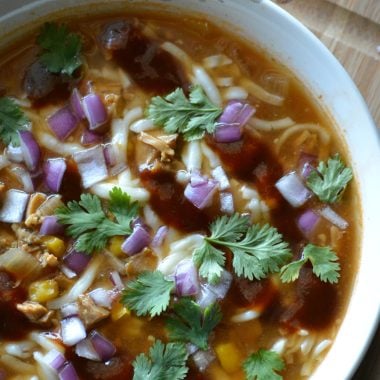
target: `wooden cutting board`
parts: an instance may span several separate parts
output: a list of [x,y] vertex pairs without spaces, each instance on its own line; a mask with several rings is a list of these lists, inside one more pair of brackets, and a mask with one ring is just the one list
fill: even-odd
[[[377,126],[380,131],[380,0],[276,0],[282,7],[301,21],[323,42],[338,59],[350,74],[366,101]],[[357,372],[351,380],[380,380],[380,326],[374,337],[371,345]],[[355,344],[355,335],[353,331],[352,344]]]

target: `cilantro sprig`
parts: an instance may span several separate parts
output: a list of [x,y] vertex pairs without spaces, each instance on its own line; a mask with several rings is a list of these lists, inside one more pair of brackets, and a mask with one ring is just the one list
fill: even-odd
[[87,194],[82,194],[79,202],[75,201],[68,202],[67,206],[60,207],[55,212],[59,222],[70,227],[66,228],[66,233],[76,239],[75,247],[79,250],[90,254],[94,251],[104,249],[110,237],[120,235],[127,235],[132,232],[131,223],[138,213],[138,202],[132,202],[130,197],[119,188],[115,187],[109,193],[110,197],[107,214],[103,209],[100,198],[95,195]]
[[131,310],[135,311],[138,316],[144,316],[148,314],[152,317],[159,315],[166,310],[170,302],[170,294],[174,287],[175,286],[174,281],[168,280],[165,277],[162,273],[158,271],[152,272],[144,272],[137,277],[138,278],[129,282],[123,292],[121,300],[122,304]]
[[28,118],[26,116],[21,109],[13,99],[9,97],[0,97],[0,138],[3,143],[7,145],[11,144],[14,146],[20,146],[18,131],[25,130],[29,122]]
[[282,359],[279,354],[273,351],[263,349],[259,349],[256,353],[251,354],[243,363],[243,368],[245,372],[247,380],[281,380],[283,377],[276,372],[282,371],[285,367],[284,361]]
[[298,279],[301,268],[308,261],[312,262],[313,272],[320,280],[324,282],[337,283],[340,276],[339,272],[340,270],[340,266],[337,255],[332,251],[330,247],[320,247],[309,243],[304,249],[302,253],[302,258],[286,265],[281,270],[281,280],[284,282],[291,282]]
[[165,345],[158,339],[149,350],[149,355],[143,354],[138,355],[133,363],[134,371],[133,380],[181,380],[185,378],[188,371],[186,364],[188,356],[186,346],[182,343],[169,343]]
[[306,181],[307,185],[322,202],[333,203],[339,201],[347,185],[353,177],[352,170],[344,165],[339,155],[337,153],[334,157],[328,159],[327,163],[321,161],[316,170],[312,170]]
[[174,341],[189,342],[195,345],[201,349],[206,350],[208,346],[208,337],[211,332],[222,319],[222,314],[219,304],[214,303],[202,310],[200,306],[189,298],[183,298],[176,302],[173,306],[174,313],[167,319],[166,326],[169,332],[169,338]]
[[64,74],[71,76],[77,68],[79,68],[82,64],[81,51],[82,45],[81,38],[78,34],[70,32],[66,26],[53,23],[45,23],[42,28],[37,40],[37,42],[43,50],[39,58],[51,73]]
[[153,121],[157,126],[162,126],[167,133],[181,133],[186,141],[201,139],[206,133],[213,133],[216,127],[215,121],[222,114],[222,109],[213,104],[208,98],[200,86],[195,86],[191,89],[188,100],[182,89],[178,87],[176,90],[164,97],[157,96],[153,97],[146,111],[147,117]]
[[217,282],[220,278],[225,262],[224,252],[215,246],[227,248],[233,253],[233,267],[236,274],[252,280],[265,278],[268,274],[278,272],[282,266],[291,258],[291,254],[288,244],[284,242],[282,236],[275,228],[268,225],[261,226],[257,224],[250,226],[247,217],[235,213],[233,216],[223,216],[215,220],[210,226],[211,236],[205,237],[202,246],[196,249],[193,254],[193,260],[198,267],[200,275],[212,283]]

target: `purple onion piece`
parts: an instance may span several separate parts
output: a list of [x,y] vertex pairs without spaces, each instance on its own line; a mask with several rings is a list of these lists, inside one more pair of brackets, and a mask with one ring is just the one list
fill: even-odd
[[312,196],[311,192],[307,189],[295,171],[287,174],[278,180],[275,185],[278,190],[287,201],[294,207],[300,207]]
[[209,288],[202,284],[200,287],[200,291],[196,298],[196,301],[201,308],[204,309],[217,301],[217,297],[215,293]]
[[66,362],[62,369],[59,371],[58,376],[60,380],[79,380],[78,376],[72,363],[68,362]]
[[61,317],[64,318],[76,316],[80,315],[79,314],[79,307],[77,303],[76,302],[72,302],[64,305],[61,307],[60,312]]
[[216,142],[221,143],[230,143],[235,142],[240,140],[242,135],[241,127],[239,125],[235,124],[218,124],[215,130],[214,134],[214,138]]
[[63,258],[63,262],[70,270],[74,271],[78,275],[84,271],[92,257],[82,252],[79,252],[74,249],[71,249]]
[[96,305],[107,308],[107,309],[111,309],[113,300],[113,291],[102,288],[97,288],[88,293],[89,295]]
[[6,192],[2,205],[0,209],[0,221],[6,223],[20,223],[23,219],[24,214],[29,200],[29,194],[19,190],[11,189]]
[[99,134],[89,130],[86,128],[85,128],[82,135],[81,140],[81,144],[86,146],[87,145],[92,145],[97,144],[102,142],[103,138],[103,136]]
[[105,160],[107,164],[107,166],[111,167],[116,165],[118,161],[117,158],[117,152],[115,149],[114,145],[112,143],[108,143],[104,145],[103,149]]
[[90,334],[88,338],[91,342],[95,350],[98,354],[101,360],[105,362],[112,358],[115,354],[116,353],[116,349],[114,345],[107,339],[102,335],[96,331],[95,330],[90,333]]
[[304,152],[303,151],[300,155],[299,160],[299,172],[302,178],[305,179],[310,175],[311,171],[315,169],[315,165],[317,161],[317,156]]
[[39,233],[44,236],[49,235],[55,235],[53,236],[59,235],[63,235],[65,231],[65,229],[63,225],[59,223],[57,217],[53,215],[44,217]]
[[312,232],[320,219],[320,216],[317,214],[312,210],[307,210],[301,215],[300,216],[297,221],[297,224],[299,228],[306,236]]
[[43,168],[45,177],[45,183],[49,190],[55,193],[58,193],[60,189],[65,172],[67,167],[66,162],[64,158],[56,158],[52,159],[48,159],[45,163]]
[[70,97],[70,103],[71,109],[74,115],[80,120],[86,119],[85,118],[85,114],[82,106],[81,95],[78,89],[74,88]]
[[31,171],[35,171],[38,167],[40,159],[40,149],[35,139],[30,131],[18,131],[20,141],[20,145],[23,155],[24,161],[27,167]]
[[110,50],[117,50],[124,49],[127,45],[130,28],[130,24],[126,21],[123,20],[119,21],[114,21],[107,25],[101,33],[100,38],[101,43],[104,48]]
[[74,153],[73,157],[78,166],[78,170],[81,176],[83,185],[84,188],[88,188],[100,181],[105,180],[108,176],[108,172],[106,164],[103,153],[103,148],[99,145],[79,152]]
[[158,247],[162,246],[163,243],[167,235],[169,230],[167,226],[160,226],[157,230],[152,240],[151,246],[154,248],[158,248]]
[[50,128],[54,133],[57,137],[59,139],[63,141],[75,130],[78,124],[78,120],[71,110],[70,106],[65,106],[59,110],[49,117],[47,121]]
[[89,123],[89,129],[92,130],[96,129],[106,123],[108,119],[107,111],[99,95],[92,93],[85,96],[82,100],[82,104],[85,115]]
[[57,372],[62,368],[66,361],[65,357],[62,354],[62,353],[54,349],[53,349],[47,353],[44,357],[44,362]]
[[121,247],[122,251],[129,255],[133,255],[139,253],[141,250],[149,245],[151,241],[151,238],[149,233],[144,227],[140,225],[136,225],[133,230],[132,234],[124,241]]
[[80,357],[81,357],[94,361],[101,361],[100,357],[94,348],[91,341],[87,338],[78,343],[75,348],[75,353]]
[[186,187],[184,192],[185,198],[189,200],[193,205],[199,209],[203,209],[208,206],[211,202],[214,195],[218,188],[217,186],[217,182],[213,180],[209,180],[204,184],[193,187],[190,182]]
[[203,185],[205,185],[208,181],[207,177],[202,176],[198,170],[192,170],[191,173],[190,179],[190,183],[192,187],[197,187]]
[[61,327],[61,332],[62,342],[67,346],[72,346],[76,344],[80,341],[86,338],[86,332],[85,327],[82,321],[76,316],[66,318],[62,319],[60,323]]
[[185,259],[178,263],[176,267],[174,278],[175,280],[176,292],[178,296],[188,296],[195,295],[199,292],[200,288],[197,270],[192,259]]

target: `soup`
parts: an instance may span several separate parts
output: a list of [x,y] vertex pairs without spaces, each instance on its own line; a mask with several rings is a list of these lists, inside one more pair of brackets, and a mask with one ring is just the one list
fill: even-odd
[[310,376],[328,350],[343,318],[356,267],[358,202],[345,151],[328,118],[294,76],[274,60],[206,20],[185,14],[180,19],[164,14],[136,13],[119,17],[66,20],[46,24],[2,55],[0,70],[0,135],[2,152],[0,159],[0,322],[0,378],[13,379],[164,379],[301,379]]

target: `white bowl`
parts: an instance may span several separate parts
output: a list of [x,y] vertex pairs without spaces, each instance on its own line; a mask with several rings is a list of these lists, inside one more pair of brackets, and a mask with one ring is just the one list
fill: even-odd
[[97,5],[85,8],[86,13],[93,12],[112,7],[125,8],[131,3],[143,3],[147,8],[157,5],[166,6],[167,10],[174,12],[179,9],[194,11],[208,15],[210,19],[223,22],[245,38],[252,41],[282,62],[296,74],[315,97],[320,97],[323,106],[339,127],[342,136],[349,148],[362,203],[362,227],[361,260],[348,310],[332,348],[313,376],[313,380],[348,379],[353,373],[366,349],[376,325],[379,313],[380,295],[377,284],[378,272],[380,265],[379,245],[380,207],[379,197],[380,183],[380,161],[379,136],[366,106],[357,88],[340,64],[320,41],[298,21],[268,0],[148,0],[124,1],[123,6],[120,0],[42,0],[38,1],[22,0],[0,1],[0,34],[4,43],[26,31],[23,26],[64,8],[74,8],[88,4]]

